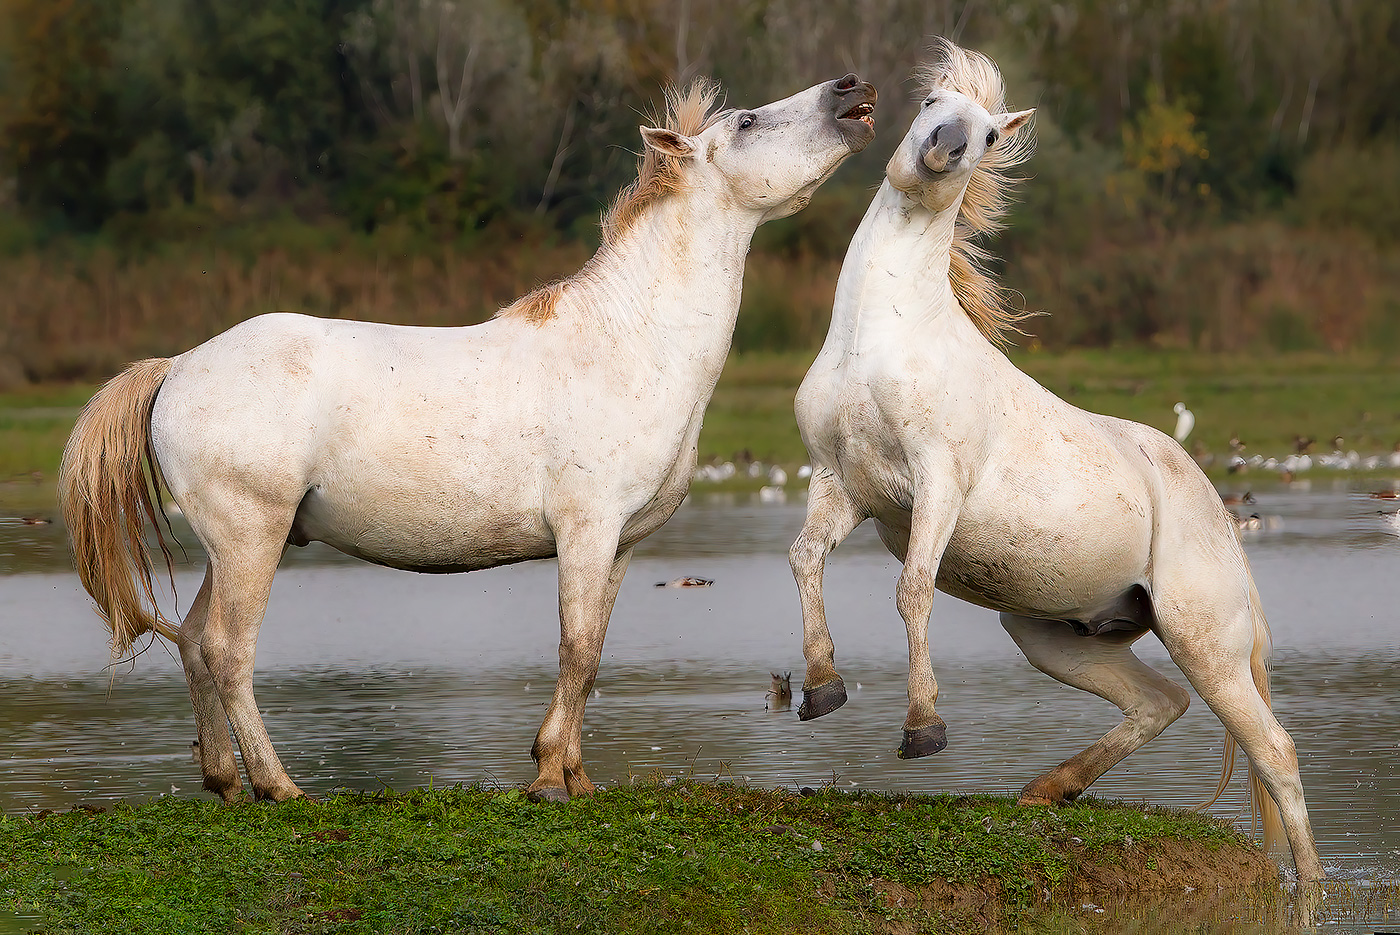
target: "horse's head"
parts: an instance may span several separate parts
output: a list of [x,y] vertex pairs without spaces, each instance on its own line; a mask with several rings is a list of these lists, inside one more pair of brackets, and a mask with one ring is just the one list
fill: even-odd
[[646,146],[677,165],[687,186],[706,187],[720,193],[721,202],[751,209],[760,213],[760,222],[789,215],[805,207],[815,189],[830,176],[848,156],[865,148],[874,138],[873,106],[877,96],[875,88],[852,74],[810,88],[788,98],[757,108],[722,112],[694,136],[668,129],[640,128]]
[[919,113],[886,167],[887,177],[894,187],[919,199],[930,210],[941,211],[956,203],[984,160],[989,177],[1002,168],[1022,162],[1030,154],[1029,142],[1012,140],[1018,129],[1026,125],[1035,110],[1004,113],[1004,90],[1000,74],[992,60],[946,41],[939,43],[940,61],[925,71],[927,90]]
[[886,175],[894,187],[916,197],[930,210],[941,211],[956,203],[983,158],[1030,118],[1034,111],[992,114],[970,97],[950,88],[936,88],[926,98],[906,137],[887,164]]

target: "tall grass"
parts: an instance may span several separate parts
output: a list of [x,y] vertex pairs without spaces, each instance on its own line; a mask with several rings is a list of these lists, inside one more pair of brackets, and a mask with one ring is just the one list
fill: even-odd
[[[0,391],[27,382],[101,380],[132,358],[178,353],[251,316],[281,309],[323,316],[428,325],[477,323],[537,285],[577,269],[589,255],[586,243],[556,241],[534,233],[504,233],[465,246],[345,238],[259,249],[202,241],[152,252],[125,254],[106,246],[41,250],[0,259],[5,298],[0,304]],[[1029,307],[1049,312],[1026,323],[1033,342],[1052,347],[1128,345],[1218,352],[1400,350],[1400,248],[1362,236],[1260,222],[1116,242],[1106,235],[1068,251],[1044,241],[1018,248],[1002,273],[1005,282],[1022,293]],[[757,248],[749,258],[735,347],[740,351],[815,350],[825,334],[840,265],[839,254],[774,246]]]
[[1028,329],[1050,346],[1104,346],[1135,344],[1219,352],[1325,350],[1334,352],[1383,345],[1387,350],[1400,344],[1400,251],[1383,249],[1357,232],[1288,227],[1272,222],[1254,222],[1121,244],[1100,242],[1077,258],[1046,251],[1021,256],[1006,272],[1007,282],[1025,294],[1029,306],[1052,314],[1031,320]]
[[446,245],[433,253],[403,252],[352,244],[343,251],[269,249],[248,257],[224,248],[190,249],[123,260],[105,247],[83,255],[36,253],[0,260],[0,282],[6,283],[8,312],[0,311],[0,357],[15,361],[28,381],[101,380],[132,358],[178,353],[254,315],[277,310],[299,311],[319,316],[429,325],[451,325],[477,323],[536,285],[577,268],[587,258],[586,248],[576,244],[511,243],[473,249]]

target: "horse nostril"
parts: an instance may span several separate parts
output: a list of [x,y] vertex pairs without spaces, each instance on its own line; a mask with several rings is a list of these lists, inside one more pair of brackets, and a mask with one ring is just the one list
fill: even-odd
[[954,149],[949,152],[949,162],[955,162],[961,158],[966,151],[966,145],[964,144]]
[[838,91],[848,91],[854,89],[860,81],[855,74],[848,74],[842,78],[837,80],[834,87]]

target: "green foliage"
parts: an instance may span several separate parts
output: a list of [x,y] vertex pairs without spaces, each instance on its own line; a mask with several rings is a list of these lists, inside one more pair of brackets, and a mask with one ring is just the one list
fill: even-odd
[[[324,228],[332,245],[351,232],[389,238],[416,254],[447,243],[509,242],[526,230],[596,246],[598,213],[634,172],[637,128],[659,109],[663,84],[706,72],[723,80],[734,106],[774,99],[853,68],[880,84],[879,139],[826,186],[803,216],[761,229],[754,254],[781,257],[794,272],[757,281],[737,338],[740,349],[813,347],[820,337],[819,293],[797,281],[816,261],[841,257],[884,163],[914,113],[904,89],[932,34],[956,32],[965,45],[990,51],[1003,66],[1015,105],[1036,104],[1039,151],[1002,244],[1008,282],[1029,304],[1068,316],[1036,332],[1046,342],[1339,347],[1384,327],[1369,320],[1392,306],[1399,190],[1400,9],[1387,0],[1325,5],[1304,15],[1262,0],[1162,4],[1153,0],[928,4],[889,0],[873,18],[861,0],[657,3],[623,0],[0,0],[0,257],[38,251],[83,254],[96,243],[126,259],[194,242],[223,244],[235,230],[241,256],[280,248],[291,227]],[[1248,295],[1278,254],[1268,237],[1243,238],[1257,252],[1226,251],[1246,273],[1201,277],[1247,299],[1233,310],[1180,286],[1181,256],[1221,243],[1224,231],[1270,230],[1291,224],[1323,254],[1358,231],[1371,242],[1347,273],[1365,295],[1345,326],[1331,309],[1319,315],[1295,298]],[[1237,312],[1247,324],[1231,333],[1218,319]]]
[[107,210],[104,175],[111,161],[111,142],[124,134],[113,98],[111,49],[123,4],[101,0],[7,0],[1,11],[10,22],[9,70],[19,93],[5,103],[0,151],[15,173],[21,201],[41,215],[56,214],[78,224],[91,224],[104,216]]
[[1389,245],[1400,243],[1400,142],[1375,143],[1363,149],[1342,147],[1313,154],[1303,164],[1299,172],[1296,211],[1303,222],[1328,231],[1348,229],[1361,231],[1378,243]]

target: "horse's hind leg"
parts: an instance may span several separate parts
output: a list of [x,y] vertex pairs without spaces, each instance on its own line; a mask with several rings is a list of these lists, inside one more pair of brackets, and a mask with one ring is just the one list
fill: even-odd
[[[1215,595],[1190,586],[1158,585],[1156,599],[1159,635],[1173,659],[1246,754],[1252,770],[1275,803],[1292,852],[1299,880],[1310,884],[1323,877],[1306,808],[1295,745],[1272,712],[1259,684],[1267,691],[1266,652],[1267,629],[1250,604],[1249,589],[1239,588],[1237,594]],[[1260,803],[1265,810],[1265,837],[1270,836],[1269,803]],[[1205,575],[1208,580],[1230,580],[1223,572]]]
[[1132,752],[1158,735],[1189,707],[1189,695],[1185,689],[1142,662],[1130,647],[1146,630],[1110,632],[1099,636],[1079,636],[1065,623],[1002,614],[1000,621],[1034,667],[1063,683],[1097,695],[1115,704],[1124,714],[1124,719],[1095,743],[1023,787],[1019,800],[1021,805],[1053,805],[1075,800],[1089,785]]
[[[248,532],[211,541],[201,536],[210,554],[210,573],[212,580],[207,618],[201,641],[201,657],[211,675],[236,738],[255,798],[283,801],[303,794],[287,775],[271,743],[256,704],[252,684],[256,639],[269,597],[272,579],[285,544],[285,531],[275,539],[271,533],[254,538]],[[254,520],[246,525],[255,529],[259,524]]]
[[206,574],[202,584],[181,626],[178,646],[186,676],[195,717],[198,749],[204,788],[220,795],[226,801],[232,801],[242,788],[226,714],[213,678],[203,659],[201,644],[208,614],[212,577],[212,568]]

